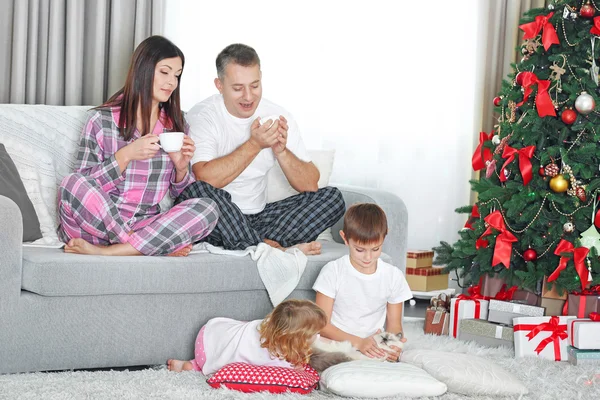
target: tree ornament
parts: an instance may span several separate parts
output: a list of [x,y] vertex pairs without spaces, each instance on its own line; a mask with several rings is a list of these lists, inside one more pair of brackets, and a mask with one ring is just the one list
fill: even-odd
[[554,10],[555,6],[552,4],[548,4],[547,8],[550,10]]
[[572,233],[574,231],[574,227],[573,223],[569,222],[568,222],[563,225],[563,231],[567,233]]
[[545,169],[544,167],[540,167],[538,171],[539,176],[543,177],[546,176]]
[[537,260],[538,254],[537,256],[537,252],[533,249],[530,248],[524,252],[523,255],[523,259],[528,262]]
[[575,102],[575,107],[578,112],[584,115],[586,115],[590,113],[594,110],[595,106],[595,102],[593,97],[584,91],[577,98]]
[[515,77],[515,81],[518,85],[522,86],[523,82],[524,76],[523,72],[519,72]]
[[584,188],[580,186],[579,185],[576,189],[576,196],[583,202],[585,202],[587,198],[586,193]]
[[581,10],[580,8],[579,15],[583,18],[590,18],[594,17],[595,11],[594,7],[588,2],[586,4],[582,5]]
[[506,167],[503,171],[505,177],[507,178],[509,177],[511,172]]
[[496,96],[493,100],[494,107],[495,106],[497,107],[500,106],[502,98],[502,96]]
[[494,135],[492,138],[492,143],[497,146],[498,145],[500,144],[501,140],[499,136],[500,135]]
[[571,109],[570,108],[564,110],[561,115],[561,120],[566,124],[570,125],[574,123],[577,117],[577,113]]
[[562,193],[567,191],[568,190],[569,182],[560,174],[558,174],[551,179],[549,185],[552,190],[557,193]]
[[600,234],[597,230],[593,223],[588,229],[580,234],[580,245],[589,249],[594,248],[600,253]]
[[559,171],[559,167],[556,164],[552,163],[550,164],[548,164],[545,168],[545,172],[546,176],[554,177],[558,175]]

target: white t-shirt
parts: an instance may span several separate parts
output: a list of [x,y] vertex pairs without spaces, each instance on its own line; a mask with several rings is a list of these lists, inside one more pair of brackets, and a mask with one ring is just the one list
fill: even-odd
[[351,265],[350,258],[346,256],[330,262],[323,267],[312,289],[334,299],[331,321],[332,325],[347,333],[363,338],[372,335],[379,329],[383,329],[386,318],[387,304],[398,304],[412,298],[412,293],[401,270],[379,259],[378,260],[376,272],[372,274],[364,274],[358,271]]
[[[230,154],[250,138],[251,134],[250,128],[253,121],[260,116],[261,120],[272,115],[283,115],[288,121],[288,131],[287,148],[302,161],[311,161],[300,134],[297,124],[291,115],[283,108],[263,98],[252,117],[243,119],[232,116],[226,109],[222,94],[216,94],[195,105],[186,115],[186,120],[190,126],[190,135],[195,142],[196,150],[191,162],[209,161]],[[261,212],[266,204],[266,174],[274,165],[276,160],[272,150],[268,148],[262,150],[244,171],[223,189],[230,193],[233,201],[241,210],[245,214],[255,214]]]

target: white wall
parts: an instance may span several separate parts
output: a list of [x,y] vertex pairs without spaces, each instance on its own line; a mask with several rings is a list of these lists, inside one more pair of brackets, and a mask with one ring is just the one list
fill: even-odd
[[431,0],[427,2],[314,0],[295,1],[255,0],[201,1],[167,0],[166,35],[182,49],[187,59],[182,83],[182,98],[184,110],[214,93],[215,59],[220,50],[236,41],[255,47],[261,59],[263,75],[263,96],[280,104],[295,115],[308,148],[336,149],[335,166],[331,181],[384,189],[395,193],[405,201],[409,211],[409,248],[430,248],[443,240],[454,241],[466,217],[454,214],[454,208],[469,203],[470,158],[473,150],[476,37],[479,4],[477,0],[450,2],[446,0]]

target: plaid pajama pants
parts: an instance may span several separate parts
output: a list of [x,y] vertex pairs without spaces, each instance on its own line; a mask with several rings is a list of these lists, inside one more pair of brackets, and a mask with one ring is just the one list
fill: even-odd
[[118,208],[108,194],[102,190],[96,180],[77,173],[66,175],[59,188],[59,207],[60,223],[58,234],[60,240],[66,243],[73,238],[81,238],[95,245],[108,245],[122,243],[128,243],[145,255],[166,255],[201,240],[213,230],[218,220],[218,209],[214,201],[206,198],[191,199],[181,203],[166,212],[139,219],[130,225],[126,224]]
[[231,195],[225,190],[216,188],[203,181],[197,181],[187,187],[176,200],[175,205],[193,198],[209,198],[215,201],[220,211],[219,221],[216,227],[205,239],[208,243],[217,246],[221,246],[229,250],[238,250],[259,244],[266,238],[277,242],[284,247],[289,247],[296,244],[314,241],[325,229],[334,225],[343,215],[345,211],[345,204],[341,193],[337,188],[327,187],[320,189],[316,192],[306,192],[272,203],[268,203],[263,211],[257,214],[245,215],[231,200]]

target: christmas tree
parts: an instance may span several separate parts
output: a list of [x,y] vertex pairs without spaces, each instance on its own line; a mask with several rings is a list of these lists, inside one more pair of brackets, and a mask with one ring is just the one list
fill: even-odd
[[478,195],[476,204],[455,210],[470,215],[458,241],[452,245],[445,242],[435,249],[437,256],[435,263],[457,273],[466,285],[477,284],[481,276],[497,274],[509,284],[536,291],[544,277],[562,293],[565,289],[571,293],[600,283],[600,262],[598,258],[600,247],[600,214],[596,208],[600,191],[600,109],[596,109],[599,99],[600,11],[595,2],[563,1],[558,0],[546,8],[533,9],[524,14],[519,26],[523,33],[524,44],[518,49],[523,56],[520,62],[512,64],[513,72],[503,81],[501,91],[493,101],[497,118],[493,133],[480,133],[479,144],[472,158],[473,169],[480,171],[480,179],[471,181],[472,188]]

